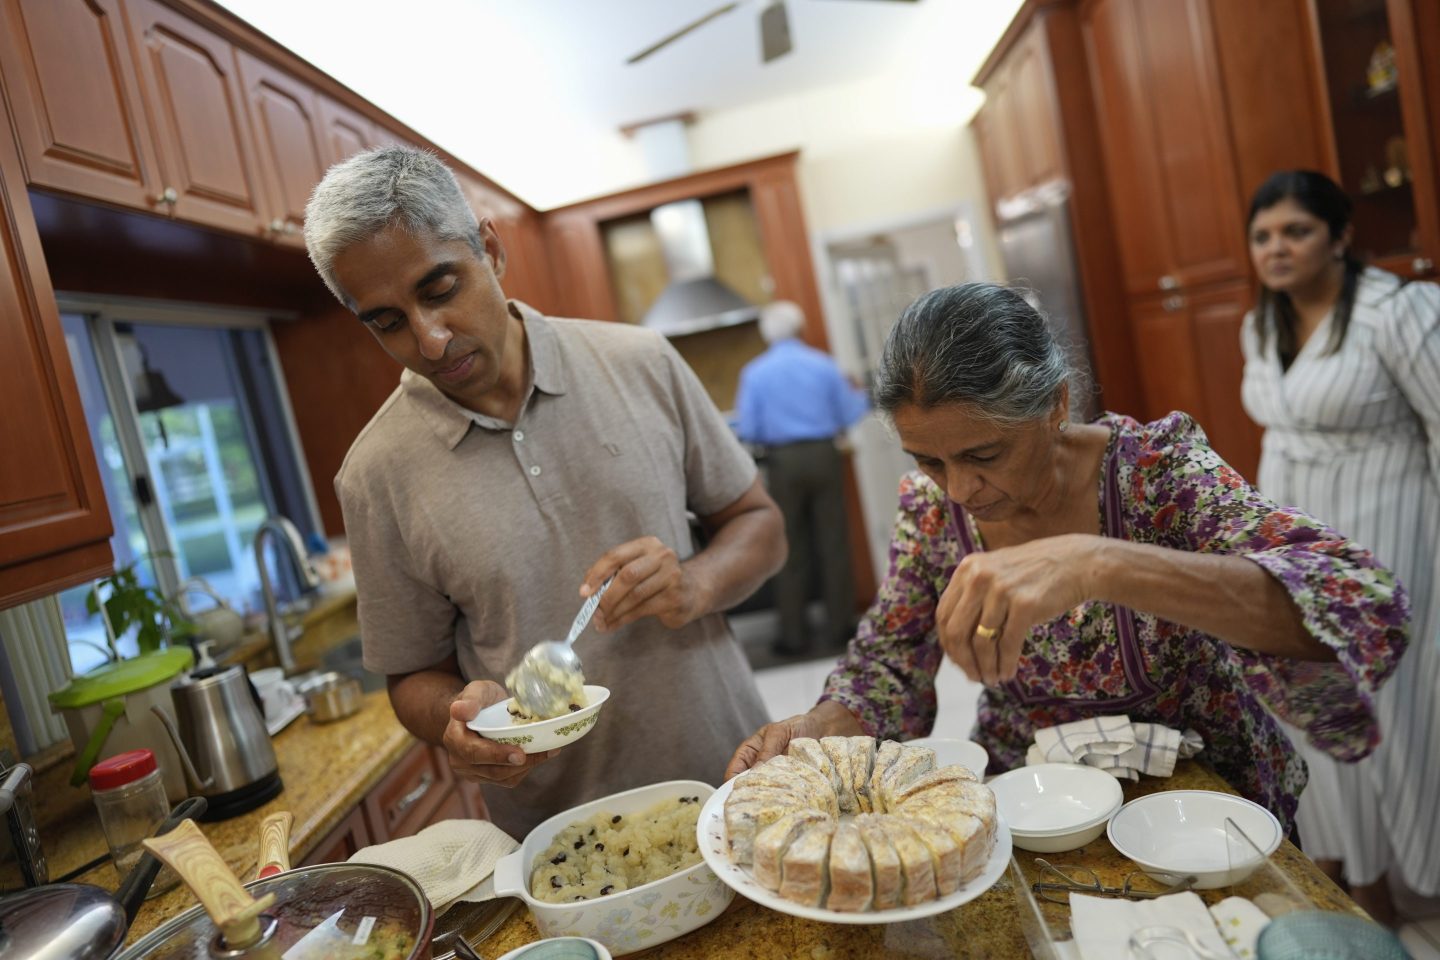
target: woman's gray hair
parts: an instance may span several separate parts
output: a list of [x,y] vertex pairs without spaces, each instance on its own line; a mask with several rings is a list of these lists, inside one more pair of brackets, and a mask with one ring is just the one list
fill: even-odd
[[336,281],[333,270],[334,258],[352,244],[368,239],[395,222],[413,233],[427,233],[441,240],[466,240],[480,256],[485,254],[478,223],[452,171],[432,152],[408,146],[390,145],[361,152],[331,167],[311,195],[306,207],[304,233],[307,250],[314,266],[333,294],[347,306],[352,306]]
[[1038,311],[1015,289],[988,283],[964,283],[929,291],[909,305],[888,334],[874,390],[876,407],[889,414],[909,404],[925,408],[949,404],[967,404],[989,419],[1009,424],[1041,418],[1053,409],[1062,386],[1071,380],[1072,370],[1067,355]]

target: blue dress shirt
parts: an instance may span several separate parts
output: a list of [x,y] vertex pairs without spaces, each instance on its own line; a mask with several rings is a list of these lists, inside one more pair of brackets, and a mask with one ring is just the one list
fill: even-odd
[[793,338],[776,342],[742,369],[737,392],[737,433],[746,443],[773,446],[805,441],[830,439],[840,434],[863,417],[870,407],[866,395],[852,386],[829,355]]

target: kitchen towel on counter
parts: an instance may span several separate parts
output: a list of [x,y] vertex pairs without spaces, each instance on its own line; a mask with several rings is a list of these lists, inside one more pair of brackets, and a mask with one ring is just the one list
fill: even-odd
[[476,902],[494,898],[493,871],[497,861],[519,847],[519,843],[487,820],[447,820],[429,826],[415,835],[363,848],[349,858],[349,862],[377,864],[398,869],[410,876],[420,885],[438,915],[457,901]]
[[1265,927],[1270,921],[1270,917],[1254,903],[1244,897],[1230,896],[1209,908],[1216,925],[1232,952],[1241,960],[1256,960],[1258,938]]
[[1150,945],[1149,957],[1193,956],[1208,960],[1233,960],[1233,956],[1203,901],[1196,893],[1187,891],[1146,900],[1135,901],[1072,893],[1069,898],[1071,909],[1071,930],[1082,960],[1112,960],[1148,954],[1132,950],[1131,938],[1137,935],[1141,943]]
[[1170,777],[1178,759],[1192,757],[1203,749],[1203,740],[1195,730],[1189,729],[1182,733],[1161,724],[1149,723],[1131,723],[1128,716],[1120,715],[1086,719],[1036,730],[1034,743],[1027,752],[1026,763],[1081,763],[1106,770],[1119,779],[1138,780],[1141,773],[1159,777]]

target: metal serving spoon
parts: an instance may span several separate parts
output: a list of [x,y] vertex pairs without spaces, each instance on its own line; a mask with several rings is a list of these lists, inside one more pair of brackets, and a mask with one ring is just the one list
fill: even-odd
[[534,717],[554,717],[566,713],[572,701],[570,690],[578,681],[583,682],[580,659],[573,649],[573,644],[589,623],[602,598],[614,579],[613,575],[604,581],[598,590],[587,599],[576,616],[565,641],[542,641],[529,649],[517,667],[506,677],[506,686],[520,708]]

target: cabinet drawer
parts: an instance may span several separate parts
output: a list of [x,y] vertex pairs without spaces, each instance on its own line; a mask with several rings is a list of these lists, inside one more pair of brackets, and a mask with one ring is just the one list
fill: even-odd
[[423,827],[450,790],[452,783],[452,774],[441,750],[426,744],[416,744],[366,798],[364,804],[373,842],[380,842],[411,835]]
[[306,856],[299,866],[308,866],[313,864],[342,862],[346,861],[361,848],[371,845],[372,841],[362,807],[356,807],[331,833],[324,838],[310,854]]
[[465,799],[458,789],[452,788],[422,827],[447,820],[461,820],[470,819]]

